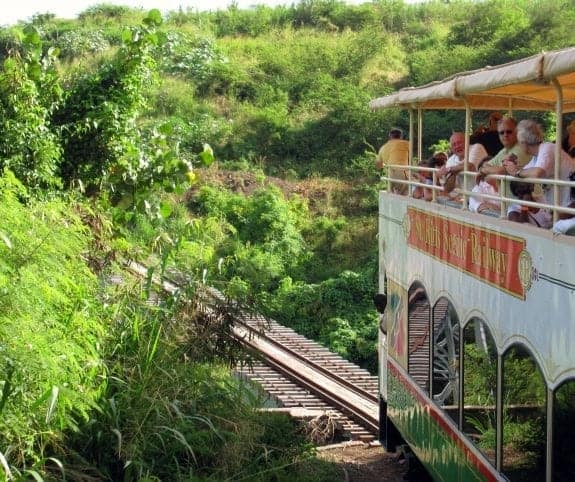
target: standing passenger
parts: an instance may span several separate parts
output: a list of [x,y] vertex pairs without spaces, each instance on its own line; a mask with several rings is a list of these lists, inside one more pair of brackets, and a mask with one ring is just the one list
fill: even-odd
[[571,157],[575,157],[575,120],[569,123],[566,129],[567,134],[562,143],[562,147],[564,151],[568,153]]
[[[408,165],[409,161],[409,141],[402,139],[402,131],[397,128],[393,128],[389,133],[389,139],[380,149],[376,161],[376,167],[382,169],[387,165]],[[393,179],[402,180],[406,181],[408,178],[406,170],[389,168],[389,177]],[[393,183],[393,181],[390,186],[393,193],[405,195],[408,193],[408,184]]]
[[488,121],[488,125],[481,131],[473,135],[471,142],[472,144],[477,143],[482,144],[489,156],[495,156],[503,147],[500,136],[498,136],[498,124],[502,118],[502,116],[500,112],[495,111],[490,114]]

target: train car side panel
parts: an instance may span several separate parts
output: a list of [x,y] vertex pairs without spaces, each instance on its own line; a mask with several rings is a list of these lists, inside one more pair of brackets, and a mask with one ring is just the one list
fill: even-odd
[[391,358],[388,362],[388,396],[387,415],[401,433],[416,455],[435,480],[458,481],[494,481],[506,479],[497,472],[476,448],[465,439],[461,437],[451,419],[434,404],[428,398],[409,378],[406,372]]

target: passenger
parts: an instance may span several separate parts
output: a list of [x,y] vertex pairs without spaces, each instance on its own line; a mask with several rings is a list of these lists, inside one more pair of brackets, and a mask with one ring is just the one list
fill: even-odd
[[[551,228],[552,224],[552,216],[548,209],[524,206],[520,206],[519,210],[515,209],[508,211],[508,219],[511,221],[523,223],[529,223],[545,229]],[[537,202],[541,203],[545,201],[542,196],[533,194],[535,185],[523,182],[518,182],[513,184],[512,183],[513,194],[519,199],[526,201]]]
[[[484,176],[491,174],[502,175],[506,175],[507,171],[503,165],[503,161],[510,156],[516,156],[516,166],[522,168],[530,161],[532,156],[524,151],[517,142],[517,122],[513,117],[505,116],[497,123],[497,128],[499,137],[503,146],[501,150],[488,162],[483,164],[479,172]],[[513,197],[509,182],[507,182],[505,192],[507,196]],[[536,192],[540,192],[539,187]]]
[[[526,119],[519,122],[517,126],[517,141],[526,154],[533,156],[530,162],[521,169],[512,159],[506,158],[503,163],[507,173],[518,178],[553,178],[555,162],[555,144],[550,142],[544,142],[542,126],[533,120]],[[575,170],[574,162],[568,154],[561,150],[561,164],[559,176],[559,180],[569,180],[570,173]],[[571,202],[570,186],[560,186],[559,191],[559,206],[568,206]],[[553,190],[550,185],[543,185],[543,201],[551,205],[553,204]],[[526,193],[517,192],[521,184],[529,183],[513,183],[518,198],[532,197],[536,199],[540,196],[533,196],[533,191]],[[521,205],[513,204],[509,207],[508,214],[510,219],[519,216],[513,212],[521,214]]]
[[[558,221],[553,225],[552,229],[554,233],[559,234],[575,234],[573,232],[575,229],[575,216],[570,214],[560,213]],[[575,208],[575,201],[573,201],[567,206],[571,208]]]
[[[438,174],[444,183],[444,192],[454,199],[452,192],[454,188],[463,186],[463,177],[461,174],[464,168],[465,142],[465,135],[461,132],[454,132],[450,138],[450,147],[452,154],[447,160],[444,166],[439,169]],[[470,171],[475,171],[477,165],[483,158],[487,156],[487,153],[482,145],[477,143],[470,146],[469,151],[469,159],[468,166]]]
[[[448,156],[445,152],[441,151],[436,151],[431,158],[430,167],[440,170],[445,165],[448,158]],[[439,186],[442,184],[439,175],[439,171],[438,171],[435,185]],[[436,196],[445,196],[446,194],[442,191],[436,191]]]
[[[566,213],[559,213],[559,218],[557,222],[553,225],[553,232],[557,234],[566,234],[575,235],[575,215],[570,214]],[[570,190],[571,197],[571,201],[567,207],[575,208],[575,187],[571,187]],[[575,172],[572,172],[569,177],[571,181],[575,181]]]
[[[424,199],[428,201],[432,200],[432,189],[419,186],[414,186],[412,192],[412,197],[419,199]],[[430,171],[415,171],[415,180],[423,184],[432,185],[433,183],[433,173]],[[433,157],[432,159],[420,161],[418,165],[421,167],[433,167]]]
[[431,159],[432,163],[431,161],[432,166],[430,167],[438,168],[442,166],[446,163],[448,157],[446,153],[441,151],[439,151],[434,153]]
[[[403,139],[402,129],[394,128],[389,131],[389,139],[379,150],[376,161],[376,167],[382,169],[387,165],[408,165],[409,161],[409,142]],[[406,170],[389,168],[389,178],[407,181],[408,177]],[[397,194],[406,195],[409,187],[408,184],[395,183],[391,182],[391,191]]]
[[471,144],[480,143],[485,149],[490,156],[494,156],[502,149],[503,145],[500,138],[498,135],[498,124],[503,117],[500,112],[495,111],[490,114],[487,126],[483,127],[477,132],[476,131],[470,140]]
[[507,174],[506,170],[503,166],[503,160],[511,154],[517,155],[517,167],[524,167],[530,161],[532,156],[524,151],[517,142],[517,122],[513,117],[505,116],[497,123],[497,132],[503,147],[500,150],[487,164],[483,164],[481,173],[485,175],[490,174],[496,174],[503,175]]
[[569,154],[572,158],[575,157],[575,119],[568,124],[566,128],[567,135],[563,138],[562,146],[563,150]]
[[[469,211],[480,213],[489,210],[500,211],[500,202],[496,200],[487,199],[477,196],[470,196],[469,201]],[[497,180],[478,174],[476,180],[476,185],[473,187],[472,192],[482,194],[489,194],[494,196],[498,194],[497,185]],[[481,172],[481,168],[484,164],[489,162],[492,158],[491,156],[487,156],[480,161],[478,170]]]

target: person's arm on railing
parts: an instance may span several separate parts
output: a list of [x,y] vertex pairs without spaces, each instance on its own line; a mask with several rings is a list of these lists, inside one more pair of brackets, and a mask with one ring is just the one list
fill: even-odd
[[486,176],[495,174],[496,175],[504,175],[508,173],[503,165],[497,166],[493,166],[491,165],[487,162],[482,165],[478,172],[484,177]]
[[541,178],[545,177],[545,172],[543,168],[539,167],[520,168],[513,160],[507,159],[503,161],[503,166],[508,174],[515,177],[524,178]]

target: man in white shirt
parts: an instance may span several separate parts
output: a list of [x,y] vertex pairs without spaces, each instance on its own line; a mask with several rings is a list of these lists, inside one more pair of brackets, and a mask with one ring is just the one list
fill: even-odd
[[[465,154],[465,135],[461,132],[454,132],[450,138],[450,147],[452,154],[448,159],[445,165],[439,169],[438,174],[441,177],[445,176],[446,180],[444,187],[444,191],[453,197],[450,193],[455,189],[463,186],[463,177],[462,173],[465,166],[464,160]],[[477,166],[483,158],[487,157],[488,155],[484,147],[480,144],[472,144],[469,149],[469,155],[468,170],[475,171]],[[469,187],[471,187],[473,181],[469,180]]]

